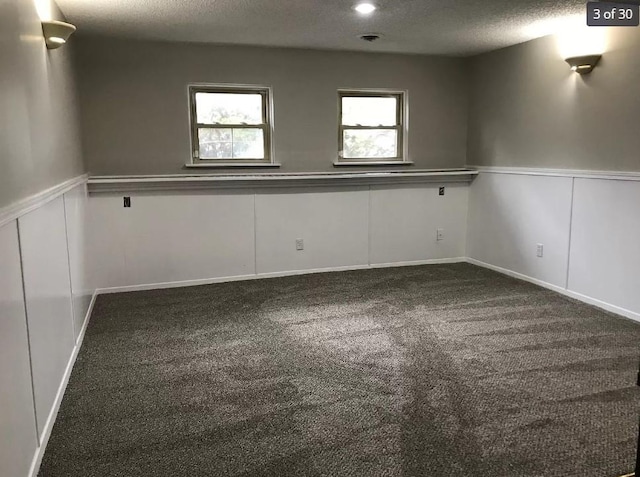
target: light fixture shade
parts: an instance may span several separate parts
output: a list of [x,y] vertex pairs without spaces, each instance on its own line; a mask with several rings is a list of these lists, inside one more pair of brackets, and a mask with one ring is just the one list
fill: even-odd
[[58,48],[66,43],[71,34],[75,32],[76,28],[74,25],[60,21],[43,21],[42,24],[43,32],[47,48],[52,49]]
[[591,72],[601,58],[601,55],[587,55],[585,56],[579,56],[567,58],[564,60],[571,66],[571,70],[579,74],[587,74]]

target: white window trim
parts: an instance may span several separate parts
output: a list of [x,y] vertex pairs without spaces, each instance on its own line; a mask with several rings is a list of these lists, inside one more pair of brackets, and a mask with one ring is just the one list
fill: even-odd
[[[187,87],[189,122],[190,152],[190,161],[184,166],[190,168],[208,168],[253,167],[277,167],[281,165],[275,162],[274,132],[273,92],[271,86],[227,83],[190,83]],[[197,133],[198,127],[196,116],[196,109],[195,94],[199,92],[208,92],[225,92],[259,91],[266,93],[265,104],[265,118],[267,122],[264,129],[265,133],[265,155],[268,155],[263,159],[234,159],[230,158],[220,159],[202,159],[198,158],[199,145]]]
[[[413,164],[409,157],[408,145],[409,113],[409,94],[408,90],[403,90],[380,88],[338,88],[338,157],[333,166],[344,166],[409,165]],[[342,97],[350,95],[381,95],[379,96],[394,95],[399,96],[400,101],[399,103],[400,111],[399,118],[401,122],[399,131],[401,143],[399,150],[401,151],[401,157],[395,158],[344,158],[342,155],[343,134],[342,115]]]

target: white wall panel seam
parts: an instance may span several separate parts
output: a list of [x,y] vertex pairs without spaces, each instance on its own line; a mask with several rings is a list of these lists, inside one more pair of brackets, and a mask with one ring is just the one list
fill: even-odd
[[17,219],[15,223],[17,231],[20,264],[21,278],[22,292],[24,307],[24,314],[26,326],[27,339],[27,343],[29,359],[30,376],[31,380],[32,401],[34,413],[34,418],[35,432],[38,448],[41,444],[41,436],[38,427],[38,416],[36,406],[35,387],[33,365],[32,359],[31,342],[27,305],[26,286],[25,281],[23,260],[22,239],[20,233],[20,228]]
[[254,255],[253,266],[254,264],[253,271],[256,275],[258,268],[257,262],[258,258],[257,243],[257,213],[256,209],[257,195],[257,191],[253,190],[253,247]]
[[569,288],[569,282],[571,258],[572,233],[573,225],[573,214],[575,203],[575,177],[573,177],[571,187],[571,201],[569,221],[568,228],[569,226],[568,239],[567,260],[565,284],[564,288],[568,290]]
[[367,252],[367,262],[370,266],[372,262],[372,203],[372,192],[371,185],[367,186],[368,194],[368,229]]
[[69,233],[67,219],[67,200],[66,194],[62,196],[64,224],[65,238],[66,246],[67,266],[69,273],[69,298],[71,310],[71,328],[74,344],[77,340],[76,338],[75,319],[75,307],[73,301],[73,285],[71,276],[72,272],[70,254]]

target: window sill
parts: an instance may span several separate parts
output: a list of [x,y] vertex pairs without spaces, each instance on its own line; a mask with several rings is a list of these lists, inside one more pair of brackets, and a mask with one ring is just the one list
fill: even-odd
[[183,166],[186,168],[251,168],[277,168],[282,165],[279,163],[188,163]]
[[399,161],[394,161],[334,161],[333,165],[337,167],[342,166],[409,166],[415,163],[412,161]]

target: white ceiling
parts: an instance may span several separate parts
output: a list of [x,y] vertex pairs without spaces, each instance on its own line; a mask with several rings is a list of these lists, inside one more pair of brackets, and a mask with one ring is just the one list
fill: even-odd
[[[363,16],[352,9],[358,0],[56,0],[67,19],[76,25],[80,34],[92,34],[161,40],[349,50],[466,56],[503,47],[555,32],[566,17],[584,16],[586,2],[581,0],[373,0],[379,9],[371,15]],[[363,33],[380,33],[383,38],[373,43],[367,43],[357,37]]]

